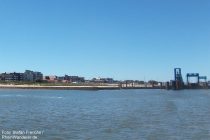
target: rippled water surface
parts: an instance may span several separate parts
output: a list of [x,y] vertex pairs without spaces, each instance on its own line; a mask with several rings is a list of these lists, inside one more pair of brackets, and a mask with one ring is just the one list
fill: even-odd
[[126,90],[84,91],[50,90],[1,90],[0,92],[0,130],[43,130],[44,134],[38,138],[41,140],[69,140],[73,139],[102,140],[107,140],[111,139],[116,140],[129,140],[133,139],[140,140],[196,140],[210,140],[210,90],[189,90],[177,91],[155,90]]

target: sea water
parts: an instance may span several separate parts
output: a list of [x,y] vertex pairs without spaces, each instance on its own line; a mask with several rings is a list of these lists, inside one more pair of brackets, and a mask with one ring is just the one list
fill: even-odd
[[34,90],[2,89],[0,91],[0,134],[2,139],[9,138],[14,138],[14,136],[19,136],[19,138],[23,138],[43,140],[75,140],[79,139],[94,140],[164,140],[210,140],[210,90],[182,90],[178,91],[156,90],[112,90],[90,91],[68,90]]

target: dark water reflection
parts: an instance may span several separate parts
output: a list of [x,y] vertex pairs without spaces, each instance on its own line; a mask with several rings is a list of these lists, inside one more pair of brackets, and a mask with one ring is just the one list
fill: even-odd
[[0,130],[44,130],[44,135],[40,136],[39,139],[48,140],[63,140],[80,139],[109,140],[107,139],[120,140],[136,139],[145,140],[181,140],[185,139],[194,140],[210,140],[210,90],[189,90],[177,91],[155,90],[136,90],[102,91],[64,91],[42,90],[0,90]]

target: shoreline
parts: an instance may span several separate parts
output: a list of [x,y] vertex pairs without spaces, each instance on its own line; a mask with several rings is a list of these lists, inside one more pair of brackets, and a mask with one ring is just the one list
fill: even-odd
[[[121,90],[138,89],[159,89],[168,90],[172,90],[174,89],[169,89],[158,87],[146,87],[141,86],[137,87],[120,87],[120,86],[116,84],[110,85],[91,85],[83,86],[85,85],[69,86],[50,86],[34,85],[11,85],[13,84],[8,85],[0,84],[0,89],[30,89],[34,90],[38,89],[49,90]],[[186,88],[182,90],[190,90],[188,89],[194,90],[205,89],[205,90],[210,88],[193,88],[195,89],[188,88],[190,89]]]
[[108,90],[120,89],[119,87],[115,86],[47,86],[31,85],[0,85],[0,89],[44,89],[59,90],[103,90],[110,89]]
[[0,89],[41,89],[58,90],[113,90],[130,89],[162,89],[158,87],[119,87],[119,85],[112,85],[96,86],[90,86],[92,85],[88,86],[49,86],[33,85],[0,85]]

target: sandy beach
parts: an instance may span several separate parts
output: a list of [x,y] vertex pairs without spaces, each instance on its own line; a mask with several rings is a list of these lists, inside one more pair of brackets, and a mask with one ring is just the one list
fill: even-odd
[[63,90],[99,90],[114,89],[120,89],[120,87],[116,84],[111,85],[97,86],[79,86],[81,85],[75,86],[50,86],[34,85],[15,85],[9,84],[11,85],[6,85],[0,84],[0,88],[13,89],[48,89]]

